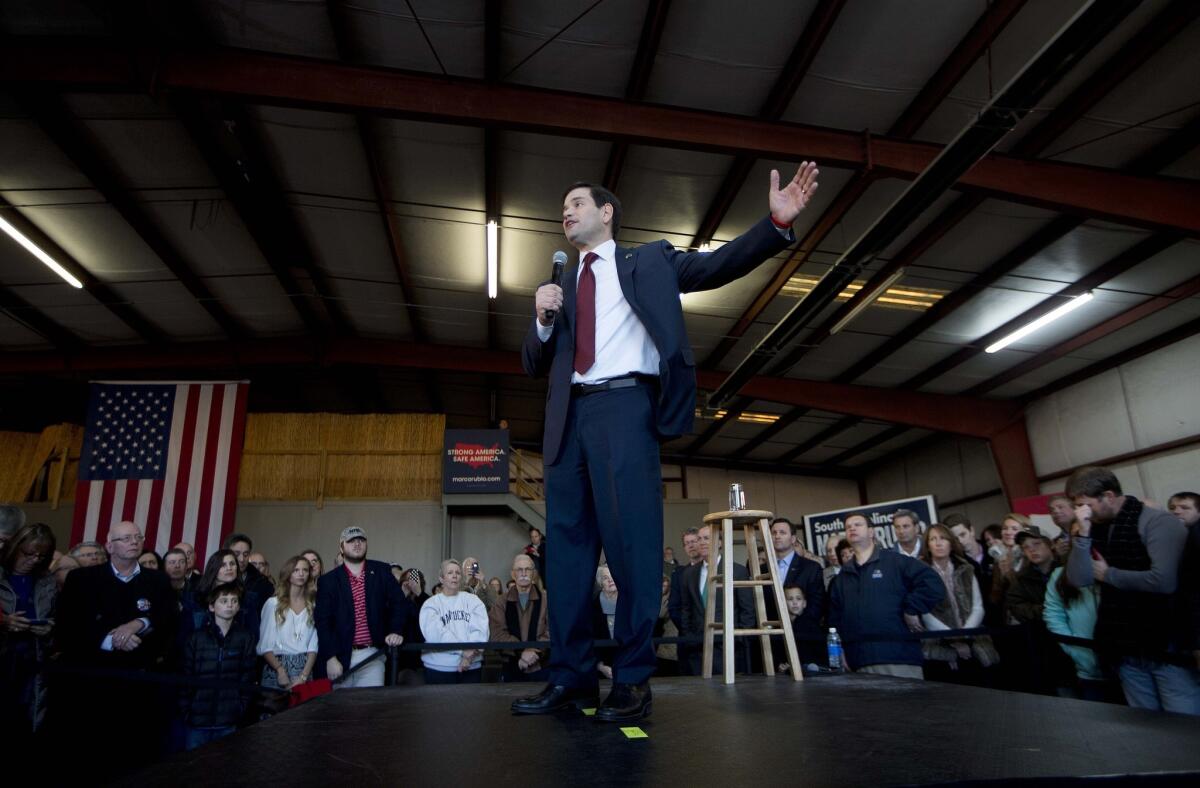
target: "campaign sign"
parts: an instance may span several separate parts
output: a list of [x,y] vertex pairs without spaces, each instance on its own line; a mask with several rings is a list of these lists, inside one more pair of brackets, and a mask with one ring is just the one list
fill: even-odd
[[926,496],[888,501],[804,516],[803,520],[806,542],[812,552],[819,556],[824,556],[827,543],[832,539],[836,542],[845,537],[845,517],[855,514],[863,514],[873,526],[877,541],[886,548],[892,547],[896,541],[895,534],[891,524],[894,513],[901,509],[911,510],[917,515],[922,533],[936,520],[936,511],[933,496]]
[[509,491],[509,430],[444,430],[443,476],[443,492],[448,494],[461,493],[492,493]]

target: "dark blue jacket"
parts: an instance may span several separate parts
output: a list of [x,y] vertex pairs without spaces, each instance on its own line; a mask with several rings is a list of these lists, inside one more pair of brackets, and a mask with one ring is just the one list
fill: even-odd
[[[616,246],[615,261],[622,293],[660,354],[659,395],[655,427],[661,441],[689,433],[693,425],[696,391],[695,357],[688,341],[679,294],[718,288],[748,273],[790,243],[766,217],[742,235],[710,253],[680,251],[664,240],[634,248]],[[569,404],[574,351],[573,333],[576,310],[576,263],[563,276],[564,303],[549,339],[544,343],[538,338],[536,317],[531,323],[522,351],[523,367],[532,378],[549,374],[544,437],[544,462],[551,465],[557,462]]]
[[[326,662],[330,657],[337,656],[344,670],[349,671],[355,627],[354,608],[347,571],[344,566],[339,566],[320,577],[314,615],[318,638],[317,676],[325,676]],[[380,561],[366,560],[364,568],[367,621],[372,643],[376,647],[385,648],[384,638],[389,634],[405,634],[408,617],[414,615],[411,602],[404,596],[401,586],[391,573],[389,565]]]
[[[844,565],[830,586],[829,626],[837,628],[842,638],[847,661],[852,669],[878,664],[922,665],[922,651],[919,641],[912,639],[903,618],[904,614],[920,615],[931,611],[945,596],[945,587],[937,573],[925,563],[885,549],[877,544],[867,563],[860,566],[855,559]],[[874,640],[863,642],[857,638],[895,636],[896,640]]]

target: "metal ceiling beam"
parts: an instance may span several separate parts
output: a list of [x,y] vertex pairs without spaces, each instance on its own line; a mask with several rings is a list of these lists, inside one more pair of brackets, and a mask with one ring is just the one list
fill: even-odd
[[[650,76],[665,28],[671,0],[649,0],[637,49],[624,96],[627,101],[639,102],[644,99]],[[614,193],[617,189],[629,148],[628,142],[618,140],[612,144],[603,177],[603,185]]]
[[25,94],[18,96],[18,101],[59,149],[66,155],[196,300],[229,339],[245,339],[249,334],[244,325],[227,311],[153,219],[120,182],[118,174],[102,156],[94,142],[58,96]]
[[1055,392],[1084,380],[1095,377],[1108,370],[1136,359],[1155,351],[1200,334],[1200,319],[1195,319],[1077,371],[1022,396],[1019,401],[1027,403],[1043,398]]
[[[630,103],[620,100],[510,85],[319,62],[292,57],[235,51],[203,52],[130,52],[82,40],[58,45],[22,39],[0,50],[0,82],[12,85],[52,84],[74,90],[147,90],[209,94],[263,103],[340,111],[363,109],[383,115],[608,140],[618,139],[668,147],[754,155],[786,160],[813,159],[827,166],[873,167],[882,175],[910,178],[922,173],[942,150],[935,144],[869,137],[854,132],[749,119],[704,111]],[[991,196],[1140,226],[1173,228],[1200,235],[1200,214],[1190,208],[1200,201],[1200,182],[1184,179],[1144,176],[1079,165],[991,154],[959,178],[958,189],[978,189]]]
[[[340,306],[332,301],[332,293],[324,276],[318,269],[302,237],[274,175],[269,172],[261,145],[252,129],[250,120],[243,107],[225,106],[221,110],[224,120],[222,131],[218,131],[218,120],[210,117],[196,100],[181,97],[173,102],[175,111],[213,173],[310,333],[319,337],[331,331],[314,307],[314,302],[322,303],[335,332],[348,332],[348,325]],[[305,290],[297,273],[309,279],[312,291]],[[232,154],[229,149],[235,144],[239,154]]]
[[819,446],[829,437],[839,433],[849,426],[858,423],[861,419],[857,417],[848,417],[840,419],[782,454],[773,461],[778,463],[787,464],[807,452]]
[[84,345],[83,341],[75,334],[55,321],[40,310],[22,298],[8,287],[0,286],[0,310],[7,314],[11,319],[51,342],[60,351],[77,351]]
[[[887,136],[905,138],[914,135],[967,72],[988,49],[993,41],[1025,4],[1026,0],[996,0],[984,12],[890,129]],[[732,349],[770,302],[775,298],[799,267],[804,264],[832,229],[837,226],[855,203],[875,180],[874,174],[868,169],[857,173],[835,198],[785,263],[739,318],[733,327],[705,360],[704,367],[715,367]]]
[[[390,258],[404,301],[406,314],[414,341],[424,343],[430,341],[416,295],[407,255],[400,231],[399,220],[392,208],[377,140],[372,125],[374,120],[368,113],[356,112],[354,116],[360,143],[366,160],[376,204],[382,222]],[[351,42],[345,6],[338,0],[327,0],[326,7],[339,56],[347,62],[360,62],[358,48]],[[442,411],[442,401],[436,380],[431,377],[425,380],[426,393],[433,411]],[[385,400],[379,380],[375,377],[362,381],[372,387],[374,401],[381,402]],[[490,23],[493,15],[498,15],[498,3],[488,3],[487,17]]]
[[1182,240],[1182,236],[1171,233],[1156,233],[1113,258],[1095,270],[985,335],[965,345],[950,356],[939,361],[899,384],[900,389],[918,389],[983,352],[986,347],[1025,325],[1041,317],[1062,305],[1066,299],[1072,299],[1100,286],[1141,263],[1164,251]]
[[869,449],[874,448],[907,432],[910,428],[904,425],[895,425],[876,435],[850,447],[829,458],[826,463],[837,466],[843,463],[847,460]]
[[141,314],[125,299],[119,296],[94,276],[79,262],[4,198],[0,195],[0,215],[56,261],[83,284],[83,289],[100,303],[144,341],[153,344],[165,342],[165,334]]
[[[782,117],[846,4],[846,0],[820,0],[809,17],[789,57],[759,111],[758,116],[761,120],[776,121]],[[756,161],[756,156],[740,155],[734,159],[699,225],[692,242],[693,249],[710,242],[744,184]]]
[[[1200,5],[1176,1],[1146,25],[1099,68],[1092,78],[1081,85],[1014,146],[1016,152],[1031,156],[1040,153],[1093,106],[1143,63],[1200,12]],[[1009,272],[1083,224],[1083,218],[1067,215],[1053,220],[971,280],[941,300],[898,333],[834,378],[840,382],[851,382],[960,307]],[[982,202],[981,196],[968,194],[961,197],[949,206],[873,276],[866,286],[811,333],[803,344],[786,353],[773,372],[783,375],[802,359],[804,355],[830,336],[830,329],[863,299],[869,297],[882,281],[905,266],[913,264],[935,243]],[[1139,172],[1157,171],[1194,147],[1200,128],[1199,115],[1167,141],[1129,163],[1126,169]],[[1046,301],[1052,309],[1054,299]]]
[[1066,356],[1164,309],[1172,306],[1185,299],[1200,295],[1200,276],[1197,276],[1141,303],[1048,349],[1044,350],[968,389],[963,394],[970,396],[980,396],[1060,358]]
[[941,196],[995,147],[1077,63],[1137,6],[1136,0],[1095,0],[1067,22],[980,113],[977,119],[970,123],[846,252],[804,298],[771,330],[709,397],[709,405],[719,407],[737,394],[745,380],[778,362],[783,352],[815,316],[833,301],[852,280]]

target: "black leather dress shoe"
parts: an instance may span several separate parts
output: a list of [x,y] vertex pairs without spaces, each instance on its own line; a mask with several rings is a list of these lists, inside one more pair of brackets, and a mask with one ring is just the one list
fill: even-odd
[[648,680],[640,684],[616,683],[608,696],[595,714],[596,720],[606,722],[634,722],[650,714],[652,696]]
[[573,706],[579,709],[596,707],[599,703],[599,692],[597,687],[578,688],[549,683],[539,694],[516,699],[511,706],[513,714],[545,714],[555,712]]

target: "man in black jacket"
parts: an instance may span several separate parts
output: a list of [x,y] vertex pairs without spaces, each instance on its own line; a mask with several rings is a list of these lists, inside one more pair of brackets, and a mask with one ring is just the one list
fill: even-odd
[[[825,610],[825,589],[822,568],[818,563],[801,555],[794,550],[795,525],[786,518],[780,517],[775,519],[771,526],[773,553],[782,587],[797,587],[803,590],[806,603],[805,609],[794,626],[794,630],[798,635],[823,641],[822,622]],[[767,616],[770,620],[779,619],[773,592],[769,589],[765,589]],[[759,573],[766,574],[768,570],[767,565],[762,565]],[[784,615],[781,620],[787,621],[788,617]]]
[[58,602],[56,630],[63,649],[64,664],[72,668],[114,670],[114,675],[105,677],[65,675],[55,688],[63,739],[77,743],[82,749],[78,763],[102,764],[101,769],[120,769],[120,764],[108,761],[108,738],[97,735],[97,731],[147,731],[147,735],[139,740],[142,755],[153,755],[166,741],[155,741],[154,735],[165,731],[170,700],[157,694],[154,686],[127,678],[130,672],[160,670],[174,639],[177,611],[176,598],[166,574],[142,569],[136,560],[143,548],[143,535],[136,524],[126,521],[113,526],[107,537],[108,561],[100,565],[77,568],[68,574]]
[[[402,642],[408,616],[414,615],[411,604],[392,575],[388,564],[367,559],[367,538],[363,528],[352,526],[343,530],[340,541],[344,563],[319,578],[315,616],[318,638],[317,670],[335,681],[347,671],[372,658],[383,645],[398,647]],[[338,686],[343,687],[383,686],[384,668],[382,659],[356,671]]]

